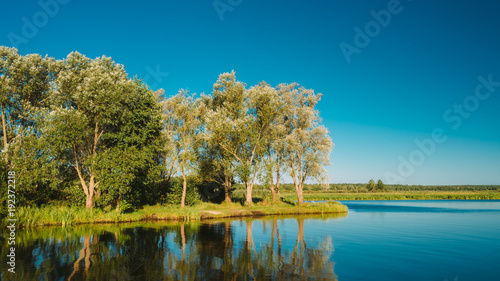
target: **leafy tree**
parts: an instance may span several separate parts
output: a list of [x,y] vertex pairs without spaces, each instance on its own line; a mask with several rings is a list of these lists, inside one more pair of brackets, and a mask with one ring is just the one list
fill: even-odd
[[17,192],[20,202],[42,204],[58,196],[55,189],[59,183],[57,163],[53,161],[49,150],[44,148],[39,129],[40,112],[48,107],[48,99],[53,90],[52,86],[58,71],[58,65],[54,59],[36,54],[21,56],[15,48],[0,47],[0,107],[2,123],[2,129],[0,133],[2,137],[1,147],[6,169],[15,169],[18,188]]
[[366,187],[368,190],[369,191],[374,191],[377,187],[377,186],[374,180],[372,179],[370,179],[370,180]]
[[380,178],[377,183],[377,187],[376,189],[380,191],[389,191],[391,190],[387,187],[386,186],[382,181]]
[[219,190],[223,190],[223,198],[220,199],[228,203],[231,203],[231,193],[233,189],[232,187],[234,180],[235,168],[234,157],[231,155],[217,144],[211,143],[204,141],[198,153],[199,157],[198,162],[198,174],[205,183],[203,189],[203,193],[207,200],[216,201],[218,200],[220,194]]
[[[263,181],[267,183],[272,194],[273,202],[276,202],[280,186],[280,181],[284,164],[283,158],[284,148],[284,142],[286,134],[286,129],[285,125],[286,115],[285,103],[281,101],[281,95],[282,91],[279,91],[262,82],[261,90],[267,92],[267,97],[273,99],[274,108],[273,109],[274,118],[272,120],[265,138],[264,149],[264,168]],[[274,175],[276,175],[276,186],[274,183]]]
[[385,184],[383,183],[381,179],[379,179],[377,183],[377,190],[384,191],[386,190]]
[[118,206],[121,196],[129,191],[134,178],[133,174],[140,170],[148,170],[143,166],[152,155],[147,148],[159,134],[160,125],[158,112],[154,105],[155,98],[150,90],[136,80],[129,79],[122,65],[117,64],[108,57],[97,58],[92,60],[74,51],[63,62],[62,69],[57,79],[57,86],[53,99],[53,105],[50,112],[45,114],[43,131],[48,141],[48,146],[56,152],[58,161],[75,169],[86,198],[86,209],[94,207],[94,196],[105,194],[113,197]]
[[[182,198],[184,191],[184,180],[181,176],[177,177],[173,177],[171,181],[169,181],[167,189],[169,189],[165,199],[165,203],[173,205],[179,205],[182,200]],[[186,182],[186,186],[187,186],[185,195],[185,205],[191,206],[196,204],[200,202],[200,197],[198,192],[199,181],[194,177],[187,177]]]
[[180,173],[183,179],[183,188],[181,200],[181,208],[185,207],[186,194],[187,190],[187,177],[189,172],[193,170],[194,165],[196,161],[196,147],[199,141],[198,136],[202,129],[202,122],[201,117],[204,112],[204,106],[200,101],[196,99],[194,94],[190,95],[185,91],[180,91],[178,94],[168,99],[164,104],[164,110],[165,132],[167,136],[167,154],[166,161]]
[[9,145],[13,142],[22,143],[21,139],[29,133],[33,133],[35,109],[46,105],[55,73],[53,72],[57,69],[53,59],[47,57],[43,58],[39,54],[34,54],[23,56],[19,55],[17,49],[2,46],[0,49],[0,82],[2,86],[0,88],[0,105],[2,124],[2,143],[4,152],[9,151]]
[[[236,165],[234,156],[217,142],[219,138],[210,138],[206,132],[202,136],[202,141],[198,151],[199,158],[198,161],[198,173],[204,182],[206,182],[205,187],[207,195],[208,199],[216,199],[217,195],[216,192],[217,186],[223,187],[224,193],[224,201],[230,204],[231,198],[232,186],[236,172]],[[216,111],[223,107],[224,100],[219,97],[217,99],[210,96],[202,96],[202,101],[207,109],[207,110]]]
[[279,101],[269,94],[273,89],[266,84],[262,83],[246,91],[244,84],[236,80],[235,73],[234,72],[221,74],[214,86],[213,97],[215,102],[220,105],[216,110],[212,109],[208,111],[206,120],[207,126],[207,138],[216,143],[235,158],[238,165],[236,170],[239,177],[245,183],[246,189],[246,204],[252,205],[252,191],[257,174],[261,166],[261,158],[263,154],[266,137],[270,130],[270,126],[278,114],[275,103]]
[[298,199],[299,204],[303,204],[303,190],[304,184],[307,178],[312,177],[321,182],[325,181],[326,177],[326,173],[324,166],[329,164],[329,156],[333,146],[328,130],[320,124],[319,112],[314,108],[320,100],[321,94],[315,94],[313,90],[309,90],[295,84],[289,85],[282,84],[278,86],[281,96],[285,102],[287,110],[285,123],[286,131],[286,136],[284,142],[284,156],[289,173],[293,180]]
[[130,95],[122,95],[121,105],[122,112],[111,131],[103,136],[103,145],[107,149],[106,153],[100,154],[96,165],[97,176],[102,182],[100,189],[100,203],[106,205],[110,203],[116,204],[117,211],[147,203],[152,203],[156,200],[157,192],[154,188],[158,179],[158,168],[153,161],[155,156],[162,148],[160,136],[162,125],[161,109],[152,91],[140,81],[134,79],[129,86]]

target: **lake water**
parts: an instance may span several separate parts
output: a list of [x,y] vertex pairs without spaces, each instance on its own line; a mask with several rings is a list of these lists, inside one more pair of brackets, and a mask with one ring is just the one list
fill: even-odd
[[7,244],[5,239],[6,231],[2,232],[0,261],[2,265],[1,280],[93,280],[321,280],[437,280],[441,281],[490,280],[500,280],[500,201],[427,201],[343,201],[349,208],[348,216],[311,216],[266,218],[250,220],[226,220],[198,223],[151,223],[47,228],[17,231],[16,266],[16,275],[7,272]]

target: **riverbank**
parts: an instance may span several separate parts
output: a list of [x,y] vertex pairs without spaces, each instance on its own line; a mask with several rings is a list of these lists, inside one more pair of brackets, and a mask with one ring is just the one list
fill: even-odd
[[178,206],[174,205],[158,206],[148,206],[130,213],[122,213],[114,211],[106,212],[98,209],[88,210],[83,208],[63,206],[27,207],[20,207],[17,211],[17,227],[60,226],[86,224],[132,222],[151,221],[191,221],[224,218],[256,217],[280,215],[347,213],[347,207],[334,201],[341,200],[485,200],[500,199],[500,192],[496,191],[405,191],[354,193],[343,193],[327,191],[306,191],[303,200],[310,201],[320,200],[333,202],[320,204],[306,203],[302,206],[294,206],[292,202],[296,201],[296,194],[292,192],[281,192],[279,196],[287,202],[278,202],[271,205],[268,200],[262,200],[270,196],[264,193],[255,197],[259,202],[250,207],[244,206],[238,203],[224,204],[201,203],[194,206],[187,206],[183,210]]
[[308,203],[298,206],[288,203],[282,202],[278,202],[273,204],[265,203],[258,203],[249,207],[236,203],[229,204],[225,203],[221,204],[203,203],[192,206],[187,206],[183,209],[176,205],[168,206],[146,206],[139,210],[129,213],[121,213],[114,211],[107,212],[97,209],[88,210],[76,207],[58,206],[48,206],[39,208],[33,207],[22,207],[18,209],[17,216],[17,223],[18,227],[60,226],[84,224],[114,223],[148,221],[190,221],[226,218],[255,217],[285,215],[320,214],[347,213],[347,207],[337,202],[331,202],[323,204],[312,204]]

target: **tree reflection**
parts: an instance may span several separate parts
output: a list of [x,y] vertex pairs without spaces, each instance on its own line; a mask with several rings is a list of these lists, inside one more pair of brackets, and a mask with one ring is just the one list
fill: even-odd
[[[0,279],[9,280],[14,277],[18,280],[196,280],[269,280],[296,280],[317,279],[332,280],[336,278],[332,260],[333,246],[331,237],[327,236],[319,243],[308,240],[304,229],[308,221],[301,218],[294,220],[262,220],[265,226],[263,233],[254,233],[256,220],[194,223],[135,225],[118,225],[89,227],[57,228],[18,231],[19,241],[16,250],[16,275],[11,276],[5,271],[1,272]],[[5,263],[8,249],[6,239],[2,237],[0,262]],[[285,231],[287,237],[295,237],[295,243],[283,241]],[[278,226],[287,223],[286,231]],[[292,226],[296,220],[296,237]]]

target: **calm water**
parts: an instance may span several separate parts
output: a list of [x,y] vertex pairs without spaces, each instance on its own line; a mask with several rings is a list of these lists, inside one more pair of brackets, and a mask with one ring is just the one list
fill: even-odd
[[[17,232],[18,243],[16,251],[16,280],[252,280],[272,279],[277,280],[449,280],[500,280],[500,201],[344,201],[349,208],[348,216],[311,216],[292,218],[270,218],[251,220],[234,220],[179,224],[169,223],[130,224],[51,228]],[[0,261],[2,265],[1,280],[15,280],[6,270],[7,244],[2,232]]]

